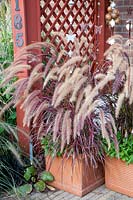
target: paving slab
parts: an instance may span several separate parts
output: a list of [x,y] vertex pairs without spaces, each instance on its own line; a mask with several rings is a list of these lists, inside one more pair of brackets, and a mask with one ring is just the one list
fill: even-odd
[[103,185],[101,186],[89,193],[83,197],[81,198],[77,196],[75,196],[66,192],[62,191],[48,192],[48,194],[44,193],[43,195],[43,193],[36,195],[38,194],[34,194],[29,198],[32,200],[133,200],[133,198],[131,198],[125,195],[123,195],[119,193],[117,193],[106,188],[105,185]]
[[[39,193],[34,193],[31,195],[22,199],[23,200],[133,200],[133,198],[128,197],[128,196],[117,193],[106,188],[105,185],[103,185],[101,186],[89,193],[83,197],[81,198],[72,194],[59,190],[52,192],[54,191],[49,192]],[[20,200],[20,199],[16,197],[7,197],[0,199],[1,200]]]

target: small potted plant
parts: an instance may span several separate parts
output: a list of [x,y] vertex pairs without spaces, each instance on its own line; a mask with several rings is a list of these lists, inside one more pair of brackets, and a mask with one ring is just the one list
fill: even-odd
[[118,136],[117,134],[119,145],[119,155],[114,146],[114,143],[111,144],[111,146],[110,150],[105,150],[107,157],[106,156],[105,167],[105,181],[106,187],[117,192],[133,197],[133,134],[129,132],[127,136],[122,136],[120,131],[119,133],[118,131]]
[[[131,39],[125,42],[124,37],[116,35],[109,39],[112,45],[109,48],[105,54],[110,61],[110,66],[107,71],[107,74],[113,74],[114,78],[110,84],[112,89],[112,93],[110,93],[110,104],[112,104],[112,111],[116,124],[117,130],[113,129],[116,133],[117,139],[115,143],[113,142],[110,143],[110,147],[109,149],[103,141],[103,145],[106,153],[105,164],[105,182],[106,186],[110,189],[127,195],[133,197],[133,138],[133,80],[132,47],[133,44]],[[108,132],[110,129],[108,126]]]
[[133,197],[133,104],[129,105],[127,101],[124,101],[121,108],[119,116],[116,121],[118,128],[117,138],[118,142],[118,146],[117,150],[112,141],[111,144],[111,148],[109,149],[107,148],[107,144],[104,145],[105,153],[106,153],[105,166],[105,183],[108,188],[117,192]]

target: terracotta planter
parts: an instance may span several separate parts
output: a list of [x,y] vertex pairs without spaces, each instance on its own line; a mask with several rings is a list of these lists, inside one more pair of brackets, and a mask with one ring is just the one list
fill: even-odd
[[87,165],[83,159],[77,160],[75,162],[73,166],[72,161],[72,159],[70,158],[66,160],[62,160],[62,157],[58,158],[56,157],[51,163],[51,157],[47,157],[46,160],[46,168],[54,175],[55,179],[56,180],[50,184],[56,188],[57,188],[68,192],[79,196],[82,196],[86,194],[104,183],[104,171],[102,165],[98,165],[100,166],[96,169],[93,169],[93,168]]
[[133,197],[133,164],[128,165],[124,162],[120,160],[114,158],[112,159],[108,157],[105,160],[105,181],[106,187],[117,192],[127,195],[131,197]]

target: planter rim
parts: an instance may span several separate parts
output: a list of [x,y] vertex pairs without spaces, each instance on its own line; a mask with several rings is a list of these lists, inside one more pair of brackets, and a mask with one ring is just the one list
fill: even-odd
[[105,159],[106,162],[108,159],[113,160],[115,160],[123,163],[128,166],[131,165],[133,165],[133,163],[127,164],[125,160],[124,162],[122,159],[114,157],[106,156]]

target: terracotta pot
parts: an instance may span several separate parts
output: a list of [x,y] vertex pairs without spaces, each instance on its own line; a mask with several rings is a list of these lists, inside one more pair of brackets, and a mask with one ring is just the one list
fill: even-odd
[[55,181],[50,184],[56,188],[63,190],[76,195],[80,196],[80,197],[86,194],[104,183],[104,171],[102,165],[98,165],[100,166],[96,169],[93,169],[91,166],[87,165],[83,159],[75,160],[73,165],[72,163],[72,158],[71,158],[64,160],[60,157],[57,158],[57,157],[52,160],[51,157],[47,157],[46,160],[46,169],[50,171],[54,176],[55,177]]
[[124,162],[120,160],[114,158],[112,159],[108,157],[105,160],[105,183],[106,187],[117,192],[133,197],[133,164],[128,165]]

